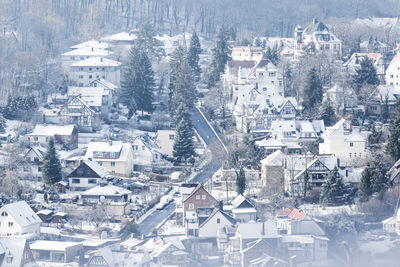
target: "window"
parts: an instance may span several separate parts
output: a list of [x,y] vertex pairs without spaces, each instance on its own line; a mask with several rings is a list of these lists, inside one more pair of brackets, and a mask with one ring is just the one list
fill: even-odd
[[202,195],[202,199],[205,200],[206,199],[206,195],[204,195],[206,194]]
[[89,71],[92,71],[92,67],[89,67]]
[[115,162],[110,162],[110,164],[113,168],[115,166]]
[[105,69],[103,66],[102,70],[104,71]]
[[174,135],[172,134],[169,135],[169,140],[174,140]]
[[217,224],[220,224],[220,218],[217,218]]
[[39,165],[38,170],[40,173],[41,171],[41,167]]
[[80,67],[79,70],[82,71],[83,71],[83,67]]
[[39,158],[38,157],[34,157],[34,162],[39,162]]
[[79,79],[83,79],[85,77],[83,75],[79,75]]
[[77,184],[81,183],[80,182],[80,179],[74,178],[73,180],[72,178],[72,183]]
[[354,143],[353,145],[353,142],[350,142],[349,146],[350,144],[350,147],[353,147]]
[[193,210],[194,208],[194,204],[193,203],[189,203],[189,210]]
[[145,150],[145,146],[143,144],[142,148],[143,152]]
[[101,166],[102,166],[102,162],[98,161],[100,162],[96,162]]
[[349,153],[349,157],[351,158],[352,157],[352,153]]
[[1,214],[2,217],[4,217],[8,216],[8,213],[5,211],[4,210]]
[[95,179],[88,179],[88,184],[96,184],[97,182],[97,180]]
[[13,222],[8,222],[8,227],[12,227],[13,226]]
[[38,141],[38,137],[36,135],[34,138],[34,141]]
[[83,83],[79,83],[79,87],[83,87],[85,85]]
[[265,87],[263,87],[263,91],[267,91],[267,88]]
[[196,195],[196,200],[199,200],[200,199],[200,195]]
[[92,75],[89,75],[89,79],[92,79]]

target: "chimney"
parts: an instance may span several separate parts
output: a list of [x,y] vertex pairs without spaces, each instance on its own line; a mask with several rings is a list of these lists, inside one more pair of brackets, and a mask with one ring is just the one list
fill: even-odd
[[103,58],[100,58],[100,61],[103,62]]
[[94,48],[92,46],[91,49],[92,53],[94,50]]
[[317,24],[318,20],[315,18],[313,18],[313,24]]

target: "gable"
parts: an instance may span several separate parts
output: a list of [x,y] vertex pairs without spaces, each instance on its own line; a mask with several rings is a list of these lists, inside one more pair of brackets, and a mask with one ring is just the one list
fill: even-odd
[[[197,196],[201,196],[197,200],[207,201],[211,201],[216,203],[215,204],[216,206],[218,203],[218,201],[209,193],[205,190],[203,186],[199,186],[198,188],[193,191],[191,195],[186,198],[183,202],[191,202],[196,200],[196,195]],[[203,195],[207,196],[206,197],[206,199],[203,199]]]
[[249,200],[245,199],[240,205],[235,208],[254,208],[254,206]]
[[316,160],[312,165],[307,168],[308,171],[323,172],[330,172],[330,169],[325,166],[320,160]]
[[92,257],[91,258],[87,264],[87,266],[100,267],[109,267],[109,266],[105,260],[103,256],[96,255]]
[[91,178],[100,178],[102,177],[93,170],[84,162],[79,166],[71,173],[67,176],[67,178],[72,177]]

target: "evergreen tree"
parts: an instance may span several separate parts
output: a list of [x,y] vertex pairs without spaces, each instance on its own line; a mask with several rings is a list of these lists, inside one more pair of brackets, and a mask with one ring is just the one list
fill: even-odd
[[201,69],[199,65],[199,56],[201,53],[201,48],[200,41],[196,33],[197,32],[193,32],[190,43],[190,46],[188,52],[188,62],[193,71],[194,77],[196,81],[200,80]]
[[53,138],[50,138],[49,143],[48,141],[47,151],[43,159],[42,168],[42,176],[43,182],[47,185],[52,185],[61,180],[62,178],[62,170],[60,162],[57,155]]
[[367,166],[362,173],[358,192],[358,196],[359,200],[363,202],[367,201],[372,194],[372,190],[371,179],[372,179],[370,170]]
[[337,167],[335,167],[330,173],[324,182],[322,186],[321,196],[320,197],[320,202],[324,204],[344,204],[346,201],[345,186],[343,182],[343,180],[338,171]]
[[400,159],[400,101],[397,101],[395,111],[389,125],[389,133],[388,140],[386,148],[386,152],[393,157],[396,161]]
[[323,91],[322,84],[315,67],[313,67],[310,71],[307,76],[305,87],[303,93],[303,110],[307,111],[311,111],[317,105],[321,103],[323,96]]
[[357,96],[360,92],[360,89],[365,85],[371,85],[375,86],[379,85],[380,82],[377,75],[376,70],[371,59],[370,59],[366,57],[360,61],[360,68],[356,69],[356,73],[353,76],[353,81],[355,92],[356,90]]
[[135,46],[137,47],[141,47],[141,50],[144,50],[148,55],[152,55],[154,53],[155,49],[154,50],[155,42],[154,35],[154,30],[150,23],[147,22],[141,25],[140,25],[136,41],[135,42]]
[[131,118],[135,114],[137,110],[141,110],[143,116],[143,111],[152,112],[153,108],[152,104],[153,100],[153,93],[155,86],[154,74],[151,63],[146,52],[140,47],[134,46],[130,51],[129,58],[129,62],[124,74],[124,79],[122,83],[121,98],[124,104],[128,107],[129,111],[128,117]]
[[335,111],[332,105],[332,103],[329,98],[324,104],[323,110],[322,111],[321,118],[324,122],[325,126],[331,126],[336,122],[336,118]]
[[193,140],[193,130],[189,121],[182,119],[178,124],[176,128],[176,133],[174,142],[173,147],[173,152],[174,162],[177,164],[181,163],[185,163],[193,159],[195,155]]
[[220,79],[220,74],[224,72],[226,63],[230,60],[230,53],[231,51],[228,45],[229,34],[223,26],[219,30],[217,37],[216,47],[212,49],[212,60],[210,69],[211,69],[208,85],[210,87],[214,86]]
[[170,114],[173,119],[178,110],[179,106],[183,103],[188,111],[190,111],[194,104],[196,98],[196,94],[193,79],[193,74],[191,70],[188,62],[186,50],[182,47],[178,47],[174,52],[171,57],[170,64],[171,74],[170,72],[169,91],[169,98]]
[[239,172],[236,172],[237,178],[236,177],[237,192],[239,195],[243,195],[245,191],[246,187],[246,180],[245,173],[243,168],[242,166],[239,170]]

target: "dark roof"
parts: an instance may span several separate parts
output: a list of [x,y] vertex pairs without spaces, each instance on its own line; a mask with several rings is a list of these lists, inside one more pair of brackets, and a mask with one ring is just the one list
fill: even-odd
[[322,22],[318,21],[314,21],[308,25],[304,30],[304,33],[311,34],[309,33],[320,32],[326,30],[330,31],[329,30],[329,28]]

